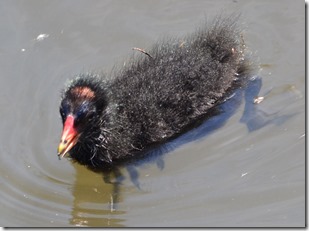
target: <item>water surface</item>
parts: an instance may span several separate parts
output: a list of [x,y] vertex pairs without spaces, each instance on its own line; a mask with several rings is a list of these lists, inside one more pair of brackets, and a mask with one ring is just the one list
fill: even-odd
[[[1,226],[141,226],[152,227],[163,226],[245,227],[305,226],[305,26],[304,3],[300,1],[244,1],[238,0],[204,1],[101,1],[91,0],[39,1],[5,0],[0,2],[0,66],[1,74],[0,99],[1,127],[0,186]],[[58,111],[61,90],[67,80],[80,73],[89,71],[108,72],[115,64],[122,65],[126,58],[132,54],[132,47],[146,48],[164,35],[181,36],[193,31],[206,17],[211,18],[223,10],[227,14],[237,11],[242,13],[242,21],[245,28],[244,36],[253,55],[262,68],[258,74],[264,79],[260,95],[268,94],[258,108],[269,114],[275,113],[279,116],[293,115],[286,120],[270,124],[250,133],[245,124],[240,122],[245,107],[244,101],[223,125],[206,136],[179,146],[157,159],[122,171],[124,178],[120,185],[105,184],[101,176],[65,159],[59,161],[56,152],[62,127]],[[130,178],[131,173],[139,174]]]

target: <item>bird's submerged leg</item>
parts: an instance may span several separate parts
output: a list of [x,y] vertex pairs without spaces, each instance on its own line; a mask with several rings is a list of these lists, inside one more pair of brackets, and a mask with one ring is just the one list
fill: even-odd
[[116,168],[112,169],[110,172],[106,173],[103,173],[103,179],[105,183],[110,184],[121,184],[122,182],[125,178],[119,169],[120,168]]
[[118,202],[119,202],[120,187],[121,183],[125,178],[120,171],[119,168],[114,168],[111,172],[103,174],[103,178],[104,182],[108,184],[112,184],[113,190],[112,188],[112,192],[110,195],[110,211],[112,212],[116,211]]

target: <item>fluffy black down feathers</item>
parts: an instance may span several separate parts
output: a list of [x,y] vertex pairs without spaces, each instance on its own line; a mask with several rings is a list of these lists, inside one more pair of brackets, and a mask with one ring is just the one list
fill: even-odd
[[[200,27],[196,32],[183,38],[169,38],[154,44],[152,48],[146,50],[150,56],[140,53],[138,57],[131,60],[121,69],[113,72],[107,78],[95,76],[88,74],[81,75],[72,81],[63,93],[60,110],[64,123],[68,114],[73,114],[75,119],[79,121],[75,125],[79,135],[77,142],[70,151],[71,158],[93,169],[107,169],[120,162],[141,155],[150,148],[173,138],[191,128],[199,122],[211,116],[212,108],[221,103],[231,94],[233,90],[246,84],[250,70],[250,64],[245,54],[245,45],[243,41],[241,31],[237,26],[237,17],[217,18],[212,25]],[[78,87],[88,87],[94,94],[93,98],[74,90]],[[88,114],[87,110],[93,112]]]

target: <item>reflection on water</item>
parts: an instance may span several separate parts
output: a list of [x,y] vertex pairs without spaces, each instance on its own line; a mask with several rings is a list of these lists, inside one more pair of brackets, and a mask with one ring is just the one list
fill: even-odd
[[124,220],[119,215],[125,214],[125,211],[119,210],[116,205],[116,203],[121,203],[123,199],[121,196],[120,185],[116,183],[105,183],[101,174],[96,173],[92,172],[84,167],[74,163],[74,167],[76,171],[76,180],[72,189],[72,193],[74,197],[72,211],[71,213],[72,217],[70,220],[70,224],[76,226],[87,226],[112,227],[121,227]]

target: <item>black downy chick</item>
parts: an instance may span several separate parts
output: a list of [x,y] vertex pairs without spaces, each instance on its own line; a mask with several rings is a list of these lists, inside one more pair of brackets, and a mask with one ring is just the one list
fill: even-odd
[[252,71],[250,62],[245,53],[246,48],[242,36],[241,31],[237,25],[237,17],[217,17],[212,25],[205,25],[184,38],[169,38],[155,44],[145,53],[131,60],[121,69],[113,72],[108,78],[87,74],[83,74],[72,80],[63,92],[60,110],[63,123],[63,130],[61,139],[58,149],[58,155],[62,157],[69,152],[72,159],[94,170],[108,170],[126,160],[140,157],[148,150],[178,136],[202,121],[212,116],[212,109],[223,102],[237,89],[245,85]]

